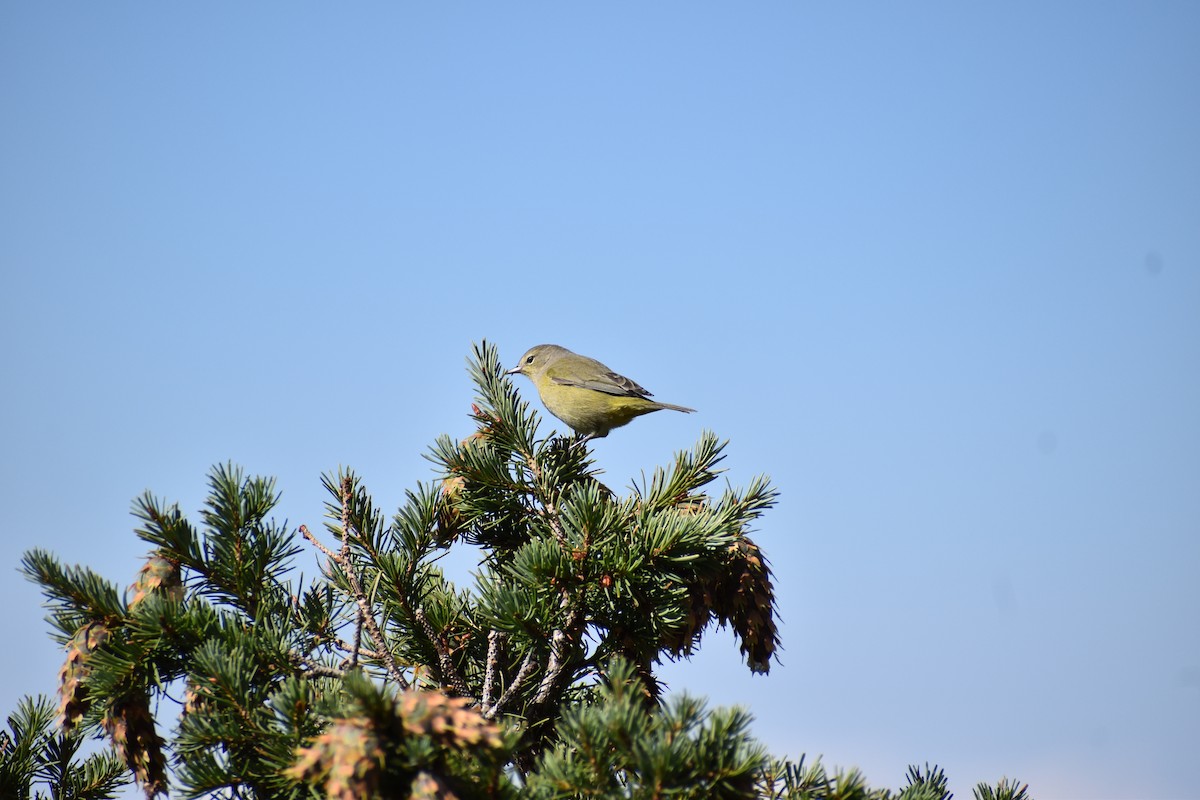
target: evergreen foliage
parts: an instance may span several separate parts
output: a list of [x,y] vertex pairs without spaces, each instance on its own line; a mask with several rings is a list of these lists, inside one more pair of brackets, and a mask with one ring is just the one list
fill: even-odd
[[63,732],[54,730],[55,710],[50,700],[42,696],[20,700],[16,710],[8,718],[8,731],[0,731],[0,797],[8,800],[101,800],[114,797],[115,793],[131,780],[123,762],[111,751],[93,754],[82,759],[78,757],[83,740],[79,731]]
[[[206,505],[195,525],[175,506],[146,493],[134,505],[138,536],[152,548],[128,594],[85,568],[65,567],[42,549],[27,552],[22,568],[47,594],[55,636],[67,650],[60,678],[61,743],[86,733],[107,736],[116,753],[85,764],[103,791],[121,763],[147,794],[236,798],[504,798],[508,797],[887,798],[946,800],[945,777],[937,768],[910,769],[909,784],[899,794],[869,789],[857,771],[828,775],[820,764],[771,760],[749,734],[750,718],[743,710],[709,710],[688,696],[663,699],[656,665],[692,654],[714,626],[731,626],[751,673],[768,673],[780,645],[770,568],[748,532],[777,497],[767,477],[712,493],[726,446],[710,433],[622,497],[603,484],[584,440],[539,436],[539,418],[504,375],[495,347],[483,343],[468,364],[479,392],[471,412],[478,429],[462,442],[441,436],[429,453],[440,480],[415,486],[389,522],[350,470],[323,477],[328,496],[325,539],[302,525],[294,531],[272,517],[280,498],[273,482],[225,464],[212,469]],[[27,752],[55,753],[44,736],[34,744],[25,731],[49,725],[49,705],[20,709],[13,736],[3,739],[4,775],[46,775]],[[480,568],[473,587],[457,587],[439,570],[438,559],[451,547],[477,548]],[[289,576],[304,539],[324,556],[323,574],[306,585]],[[1004,782],[975,791],[980,800],[1028,800]],[[28,784],[17,777],[3,796],[28,797]]]

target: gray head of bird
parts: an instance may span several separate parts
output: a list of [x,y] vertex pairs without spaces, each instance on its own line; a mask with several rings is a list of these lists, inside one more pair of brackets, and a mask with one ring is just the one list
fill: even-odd
[[542,344],[530,348],[520,359],[517,366],[509,370],[504,374],[521,374],[532,377],[543,370],[556,358],[564,354],[571,353],[567,349],[557,345],[549,344]]

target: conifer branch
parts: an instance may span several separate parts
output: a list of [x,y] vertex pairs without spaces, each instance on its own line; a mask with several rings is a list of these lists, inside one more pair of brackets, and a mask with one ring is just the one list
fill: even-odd
[[[282,581],[290,558],[304,547],[292,531],[266,518],[279,497],[272,483],[228,466],[214,469],[203,527],[193,528],[178,509],[145,496],[136,509],[143,539],[155,545],[128,605],[113,585],[36,550],[27,557],[27,572],[44,587],[69,658],[60,681],[65,715],[94,730],[104,721],[114,739],[123,736],[152,788],[162,762],[173,764],[184,796],[273,797],[459,796],[545,800],[563,796],[752,797],[751,780],[767,769],[740,713],[709,713],[693,701],[661,702],[654,664],[692,653],[712,625],[732,625],[752,672],[765,672],[779,644],[772,576],[765,555],[746,535],[776,497],[766,477],[720,495],[707,487],[719,476],[725,444],[710,433],[623,498],[600,482],[586,439],[538,436],[538,419],[501,366],[494,345],[477,346],[469,370],[480,390],[471,414],[477,429],[463,440],[441,435],[428,457],[443,470],[440,484],[418,484],[388,525],[353,472],[325,474],[328,547],[303,525],[299,532],[323,556],[319,581],[306,592]],[[481,549],[475,592],[457,590],[436,564],[438,554],[462,543]],[[166,746],[158,746],[150,708],[176,678],[186,679],[185,711]],[[178,603],[180,569],[188,572],[188,602]]]
[[530,450],[522,449],[516,451],[523,458],[533,480],[532,485],[535,497],[542,507],[541,516],[546,522],[556,540],[561,544],[566,544],[566,538],[558,518],[558,511],[553,498],[542,491],[545,477],[536,454]]

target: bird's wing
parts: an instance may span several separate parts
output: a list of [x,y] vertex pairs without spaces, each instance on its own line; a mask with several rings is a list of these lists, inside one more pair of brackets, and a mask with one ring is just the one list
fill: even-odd
[[643,397],[651,397],[651,393],[632,380],[614,372],[608,370],[583,378],[566,378],[552,375],[551,379],[555,384],[575,386],[618,396]]

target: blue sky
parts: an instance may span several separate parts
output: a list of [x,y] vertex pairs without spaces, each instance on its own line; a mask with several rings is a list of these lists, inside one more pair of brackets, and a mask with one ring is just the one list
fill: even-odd
[[786,652],[768,678],[751,678],[728,635],[712,637],[697,658],[665,669],[671,687],[753,710],[756,733],[774,752],[862,768],[874,785],[898,787],[909,762],[944,765],[959,798],[977,781],[1019,777],[1041,798],[1200,797],[1200,198],[1200,5],[1189,3],[662,4],[3,4],[0,8],[0,375],[0,504],[3,521],[0,711],[26,692],[52,691],[60,654],[48,638],[36,590],[15,574],[22,551],[37,544],[127,585],[141,562],[128,504],[146,488],[197,511],[210,465],[228,460],[279,479],[282,515],[295,525],[321,521],[321,472],[353,465],[387,509],[416,481],[434,477],[421,455],[437,434],[466,435],[472,388],[463,365],[473,341],[488,337],[511,363],[532,343],[555,342],[595,357],[697,415],[656,414],[615,432],[594,449],[617,490],[711,429],[728,439],[730,482],[769,472],[783,496],[755,533],[776,573]]

